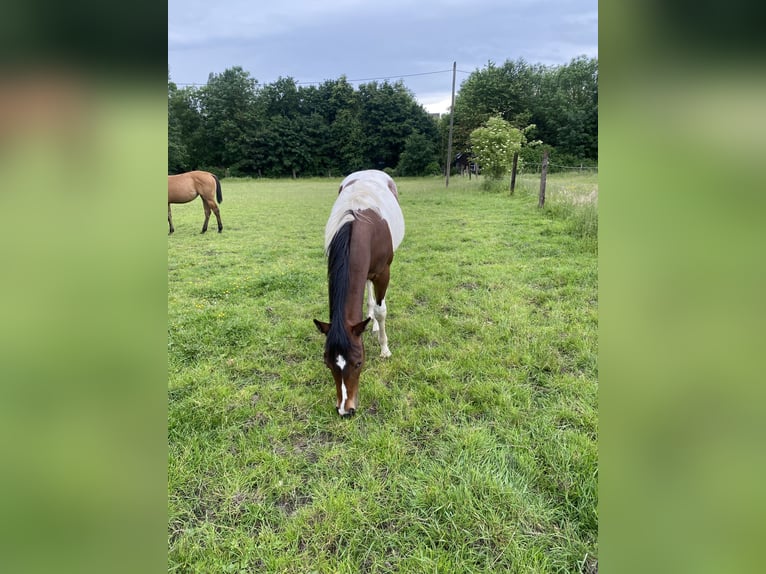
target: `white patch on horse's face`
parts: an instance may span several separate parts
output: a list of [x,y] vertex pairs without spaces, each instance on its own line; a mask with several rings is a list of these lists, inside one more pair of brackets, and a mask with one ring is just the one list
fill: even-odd
[[347,399],[347,389],[345,385],[345,382],[342,380],[341,386],[342,398],[340,406],[338,410],[338,411],[341,416],[346,414],[345,407],[345,403]]
[[348,397],[347,392],[347,388],[343,379],[342,372],[346,365],[346,361],[343,355],[338,355],[336,359],[336,365],[340,368],[341,372],[341,388],[342,398],[340,404],[338,408],[338,413],[342,416],[346,414],[345,405]]

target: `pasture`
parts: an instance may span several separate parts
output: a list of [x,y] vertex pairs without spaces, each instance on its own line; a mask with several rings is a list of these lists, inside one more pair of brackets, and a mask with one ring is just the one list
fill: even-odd
[[334,380],[322,362],[324,340],[311,319],[329,320],[323,231],[341,179],[275,180],[222,180],[224,233],[200,234],[201,202],[174,207],[175,234],[168,237],[168,564],[170,572],[597,572],[598,299],[596,241],[554,210],[537,210],[536,188],[518,188],[515,195],[482,191],[477,181],[453,177],[447,190],[440,178],[397,178],[407,232],[391,266],[387,326],[391,358],[381,360],[376,338],[365,332],[367,359],[360,384],[357,416],[342,420],[336,412]]

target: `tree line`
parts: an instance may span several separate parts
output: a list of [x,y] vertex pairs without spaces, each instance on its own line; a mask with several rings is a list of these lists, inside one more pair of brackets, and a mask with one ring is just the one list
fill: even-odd
[[[304,87],[288,76],[262,86],[241,67],[232,67],[219,74],[211,74],[205,86],[180,88],[168,78],[168,173],[202,169],[224,176],[289,177],[314,176],[337,177],[359,169],[378,168],[404,176],[442,173],[446,162],[449,115],[437,119],[426,112],[403,82],[368,82],[355,87],[344,77]],[[500,67],[490,62],[485,68],[473,72],[462,84],[455,102],[453,154],[470,149],[470,133],[497,115],[521,130],[532,123],[536,126],[531,136],[542,141],[561,161],[576,161],[590,165],[597,162],[597,60],[580,58],[564,66],[548,67],[528,64],[522,60],[508,61]]]
[[[598,59],[581,57],[561,66],[530,65],[523,60],[507,61],[500,67],[491,62],[484,68],[473,73],[463,82],[455,102],[454,149],[470,150],[471,133],[477,128],[485,126],[490,118],[499,117],[523,132],[529,140],[541,141],[543,145],[521,148],[521,157],[528,162],[539,163],[543,151],[547,149],[552,162],[562,165],[598,165]],[[535,125],[533,129],[526,131],[529,125]]]

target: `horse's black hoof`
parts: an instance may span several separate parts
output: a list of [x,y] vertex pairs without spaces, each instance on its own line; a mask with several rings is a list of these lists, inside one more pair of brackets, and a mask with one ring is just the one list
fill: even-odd
[[355,409],[350,409],[350,410],[344,414],[340,416],[345,419],[352,418],[355,414]]

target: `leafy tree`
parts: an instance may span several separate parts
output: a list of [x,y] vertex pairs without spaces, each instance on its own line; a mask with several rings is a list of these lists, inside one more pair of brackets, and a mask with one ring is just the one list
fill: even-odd
[[298,128],[300,132],[299,144],[302,148],[300,156],[301,160],[296,162],[292,169],[292,178],[300,175],[315,175],[326,173],[330,168],[330,163],[328,150],[329,146],[329,127],[320,114],[313,113],[309,115],[301,115],[298,119]]
[[206,146],[202,154],[206,165],[228,168],[234,167],[236,171],[241,171],[252,152],[253,131],[258,125],[255,114],[256,80],[240,67],[233,67],[220,74],[210,74],[208,84],[200,90],[201,113]]
[[341,175],[361,168],[365,165],[363,151],[366,139],[360,121],[360,109],[358,97],[352,85],[342,76],[339,80],[326,81],[318,86],[302,87],[298,88],[300,115],[309,122],[307,129],[313,134],[306,143],[311,146],[312,160],[307,168],[310,173],[318,175]]
[[259,98],[261,100],[262,112],[268,117],[280,116],[290,118],[294,118],[301,114],[301,96],[299,93],[297,85],[294,79],[290,77],[280,77],[274,83],[264,86],[260,93]]
[[176,111],[179,101],[177,85],[169,80],[168,85],[168,173],[171,174],[187,171],[189,163],[189,153],[184,141],[181,123],[181,119]]
[[583,58],[579,58],[556,70],[551,79],[555,87],[552,91],[555,95],[551,104],[551,129],[555,131],[554,139],[558,150],[581,158],[598,158],[598,65],[596,60]]
[[259,159],[258,163],[259,169],[266,177],[278,177],[296,174],[301,165],[306,159],[303,155],[304,151],[301,144],[300,130],[296,120],[279,115],[274,116],[264,123],[262,128],[258,133],[255,148],[255,153]]
[[338,111],[330,128],[332,147],[331,155],[332,165],[342,174],[347,174],[363,168],[365,164],[364,150],[365,146],[365,136],[360,119],[353,109],[343,108]]
[[497,116],[508,121],[516,127],[521,128],[529,124],[532,118],[534,94],[532,89],[535,83],[535,76],[541,72],[542,68],[529,65],[522,59],[515,61],[507,61],[500,67],[490,61],[486,68],[475,72],[462,84],[455,103],[455,126],[454,134],[455,150],[467,150],[471,132],[486,122],[490,117]]
[[455,103],[454,149],[459,152],[468,150],[471,132],[493,116],[498,116],[520,129],[533,122],[537,127],[537,136],[555,149],[556,153],[566,157],[597,160],[598,114],[598,60],[580,57],[563,66],[530,65],[523,60],[507,61],[501,66],[489,62],[486,68],[473,72],[462,84]]
[[359,109],[357,95],[352,85],[347,82],[345,75],[337,80],[328,80],[318,86],[300,87],[301,94],[302,114],[318,113],[329,126],[334,122],[339,112],[346,110],[358,115]]
[[396,170],[399,176],[408,176],[435,175],[434,171],[438,173],[439,169],[432,139],[419,132],[414,132],[406,138],[404,149],[400,157]]
[[366,166],[379,169],[397,166],[407,138],[413,131],[419,131],[435,141],[437,133],[436,124],[401,81],[392,84],[388,82],[380,84],[373,82],[359,86],[360,116],[363,130],[366,135],[365,158]]
[[472,131],[470,138],[473,154],[483,173],[489,178],[495,180],[501,179],[511,168],[514,154],[520,151],[525,138],[523,132],[498,116],[493,116],[487,120],[483,126]]

